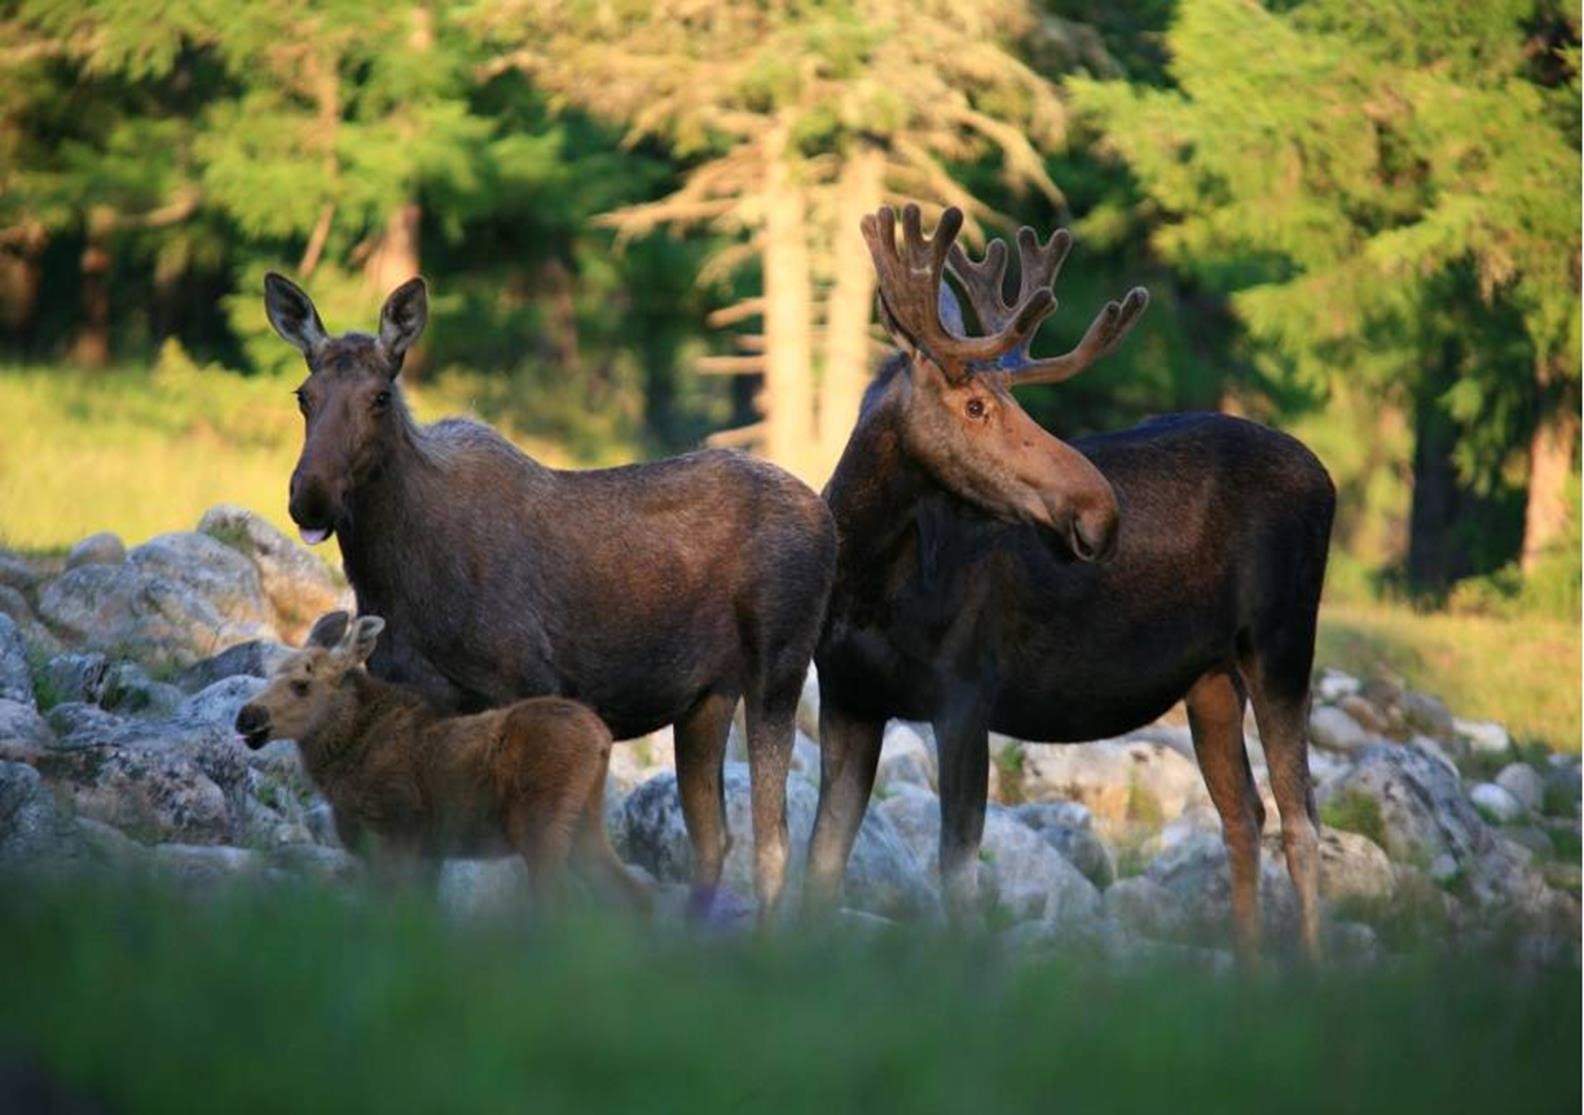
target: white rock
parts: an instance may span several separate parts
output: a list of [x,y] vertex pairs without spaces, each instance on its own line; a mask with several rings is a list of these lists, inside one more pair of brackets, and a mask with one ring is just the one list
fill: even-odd
[[1469,799],[1485,817],[1499,824],[1509,824],[1521,819],[1525,813],[1525,807],[1509,790],[1495,783],[1486,782],[1475,785],[1469,792]]
[[932,730],[929,725],[904,721],[891,721],[886,728],[876,775],[876,786],[884,789],[896,784],[906,783],[932,791],[937,783],[937,763]]
[[1190,805],[1209,804],[1209,797],[1197,765],[1170,746],[1160,743],[1121,740],[1079,744],[1023,744],[1022,789],[1026,801],[1064,800],[1079,802],[1088,808],[1102,832],[1116,832],[1134,823],[1159,824],[1174,818]]
[[1372,743],[1373,739],[1367,730],[1343,710],[1322,704],[1312,709],[1309,720],[1310,737],[1316,746],[1343,753],[1352,753],[1360,750]]
[[1540,773],[1527,763],[1517,762],[1508,765],[1499,772],[1495,780],[1496,784],[1507,790],[1529,812],[1539,812],[1543,802],[1545,785]]
[[1361,694],[1363,686],[1359,679],[1341,671],[1331,668],[1325,668],[1315,685],[1315,694],[1321,701],[1333,704],[1347,697]]
[[1466,740],[1474,751],[1482,753],[1493,754],[1505,753],[1511,749],[1511,739],[1509,733],[1501,724],[1490,721],[1479,721],[1454,718],[1453,727],[1456,734]]

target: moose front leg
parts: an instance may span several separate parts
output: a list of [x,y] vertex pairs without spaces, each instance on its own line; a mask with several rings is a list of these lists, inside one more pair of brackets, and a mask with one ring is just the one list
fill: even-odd
[[950,919],[960,924],[971,924],[978,912],[977,866],[987,806],[988,784],[988,728],[984,717],[977,708],[963,706],[937,717],[933,723],[938,755],[941,823],[939,838],[939,854],[943,896]]
[[832,908],[838,899],[846,865],[864,816],[876,774],[885,720],[855,715],[842,710],[822,691],[820,718],[821,781],[817,813],[810,840],[805,895],[811,906]]

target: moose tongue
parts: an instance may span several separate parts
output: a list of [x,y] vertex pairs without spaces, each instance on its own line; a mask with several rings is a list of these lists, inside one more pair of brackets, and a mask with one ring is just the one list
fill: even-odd
[[311,546],[316,545],[326,540],[332,534],[329,528],[300,528],[300,537],[304,543]]

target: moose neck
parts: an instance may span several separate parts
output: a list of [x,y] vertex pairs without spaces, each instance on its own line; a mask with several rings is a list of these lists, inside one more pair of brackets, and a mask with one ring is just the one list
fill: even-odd
[[306,769],[315,782],[323,786],[346,771],[356,769],[368,748],[387,735],[380,726],[396,713],[421,713],[426,706],[417,694],[374,678],[364,670],[356,669],[345,676],[336,706],[297,742]]
[[391,546],[391,538],[432,537],[436,522],[431,506],[444,465],[430,444],[430,434],[415,422],[400,395],[379,465],[348,491],[343,518],[335,525],[347,575],[362,596],[365,587],[386,586],[399,571],[398,562],[422,550],[422,546]]

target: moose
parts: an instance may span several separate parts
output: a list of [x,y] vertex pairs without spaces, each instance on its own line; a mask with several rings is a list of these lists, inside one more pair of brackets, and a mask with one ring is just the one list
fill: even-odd
[[372,836],[379,863],[388,875],[431,871],[441,856],[522,856],[531,885],[541,899],[550,891],[572,852],[618,895],[640,907],[647,897],[621,865],[603,832],[602,803],[612,741],[606,725],[587,707],[563,698],[539,697],[470,716],[441,717],[419,694],[371,678],[363,668],[385,624],[380,617],[335,612],[319,618],[302,649],[283,660],[272,672],[268,685],[237,713],[236,729],[251,750],[279,737],[295,740],[309,775],[331,802],[338,833],[348,848],[363,848]]
[[729,848],[722,770],[728,732],[739,698],[744,702],[751,786],[755,886],[762,918],[774,910],[782,890],[788,845],[785,799],[797,704],[833,580],[836,544],[832,517],[818,495],[788,473],[738,453],[714,449],[642,465],[566,472],[537,463],[484,423],[455,418],[420,427],[405,405],[396,377],[427,320],[427,287],[416,277],[393,291],[382,308],[378,333],[328,336],[310,297],[284,276],[266,277],[264,305],[276,332],[305,356],[309,374],[296,393],[305,422],[304,446],[289,485],[289,513],[310,545],[336,536],[359,613],[382,615],[386,631],[367,663],[372,675],[416,688],[440,710],[474,712],[534,696],[562,696],[589,705],[621,740],[675,724],[678,791],[694,854],[692,909],[707,912]]
[[[1062,229],[1042,245],[1031,228],[1018,232],[1020,275],[1017,300],[1004,299],[1008,251],[999,239],[975,262],[955,243],[963,215],[949,208],[926,239],[917,207],[903,209],[900,245],[891,209],[863,218],[862,231],[877,269],[879,315],[898,351],[877,373],[825,494],[839,531],[836,581],[816,655],[820,691],[821,773],[818,810],[809,850],[808,890],[815,901],[833,901],[873,785],[884,726],[892,716],[932,722],[940,759],[940,865],[949,909],[962,917],[976,901],[976,867],[986,808],[989,730],[1032,741],[1069,742],[1111,737],[1149,722],[1184,699],[1199,767],[1220,818],[1230,862],[1234,930],[1240,956],[1251,961],[1259,950],[1258,861],[1264,814],[1242,737],[1245,702],[1251,699],[1281,819],[1285,858],[1299,897],[1303,948],[1318,956],[1318,835],[1305,732],[1316,623],[1335,502],[1334,486],[1319,460],[1297,440],[1254,423],[1217,414],[1182,414],[1066,444],[1037,425],[1010,393],[1016,385],[1063,382],[1117,348],[1148,303],[1140,287],[1102,309],[1074,350],[1046,360],[1030,357],[1031,340],[1056,303],[1050,288],[1073,244]],[[979,331],[966,327],[963,300]]]

